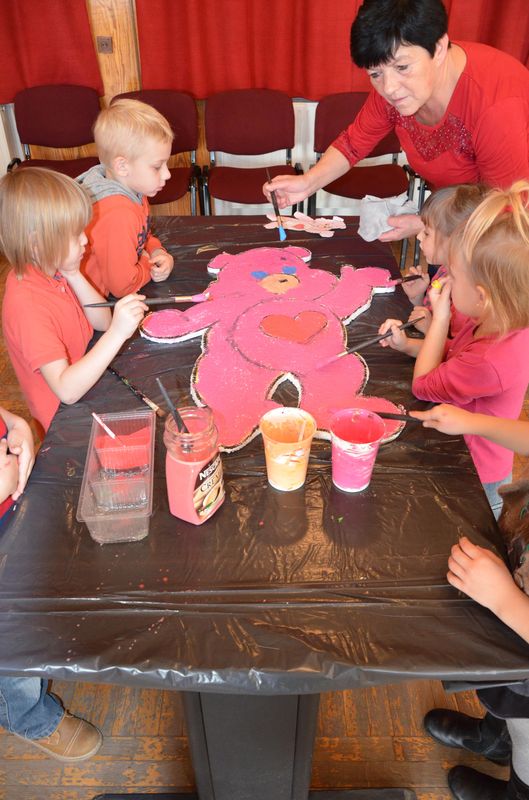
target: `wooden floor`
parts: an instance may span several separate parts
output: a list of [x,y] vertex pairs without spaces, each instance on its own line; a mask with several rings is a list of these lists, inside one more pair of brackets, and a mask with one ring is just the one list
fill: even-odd
[[[71,711],[87,718],[100,727],[105,737],[104,744],[97,756],[78,765],[65,765],[48,758],[38,750],[0,729],[0,800],[90,800],[100,793],[135,792],[191,791],[194,785],[179,693],[55,681],[52,687]],[[435,705],[457,708],[468,713],[481,715],[479,704],[472,692],[446,696],[439,682],[414,682],[322,695],[312,777],[312,788],[403,787],[415,788],[418,800],[450,800],[446,784],[446,770],[457,763],[469,764],[498,777],[505,777],[506,771],[482,759],[437,745],[422,731],[423,714]],[[2,384],[0,403],[28,419],[29,414],[0,340],[0,372]],[[6,269],[0,267],[0,289],[3,293]],[[524,461],[519,459],[515,469],[521,470]]]

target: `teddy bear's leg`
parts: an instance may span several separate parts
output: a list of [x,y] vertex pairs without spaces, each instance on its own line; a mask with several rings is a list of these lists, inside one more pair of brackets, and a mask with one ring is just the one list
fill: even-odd
[[[313,415],[317,422],[318,429],[328,431],[332,415],[341,409],[356,407],[367,408],[375,412],[377,409],[397,413],[403,410],[390,401],[382,398],[365,396],[361,394],[367,378],[367,368],[363,361],[355,355],[351,354],[336,360],[322,368],[316,369],[302,377],[301,397],[300,406]],[[385,440],[393,438],[402,429],[402,423],[387,419]]]
[[276,377],[276,373],[250,362],[232,348],[224,353],[225,359],[219,358],[219,353],[211,351],[202,356],[197,363],[196,380],[192,385],[192,390],[202,404],[209,406],[213,411],[221,445],[227,449],[236,447],[250,438],[254,434],[262,415],[267,411],[279,405],[268,399],[268,395]]

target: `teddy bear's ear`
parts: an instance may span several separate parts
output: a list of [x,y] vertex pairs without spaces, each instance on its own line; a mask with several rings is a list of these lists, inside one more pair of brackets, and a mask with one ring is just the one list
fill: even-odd
[[223,252],[211,260],[208,264],[207,269],[209,273],[214,274],[218,274],[234,257],[228,253]]
[[302,247],[292,246],[288,246],[284,248],[283,252],[288,253],[288,254],[299,258],[306,262],[310,262],[312,255],[311,251],[307,249]]

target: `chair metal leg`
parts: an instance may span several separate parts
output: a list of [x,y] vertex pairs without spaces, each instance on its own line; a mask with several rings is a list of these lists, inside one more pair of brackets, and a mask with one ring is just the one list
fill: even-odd
[[203,211],[204,215],[208,216],[211,215],[211,207],[209,190],[207,184],[208,183],[202,183],[202,191]]
[[415,240],[414,249],[413,266],[417,266],[419,264],[420,256],[420,243],[418,239],[416,238]]
[[197,192],[196,186],[196,182],[193,182],[190,187],[191,214],[196,217],[197,205],[197,200],[196,196]]
[[316,212],[316,193],[314,193],[314,194],[308,197],[307,200],[307,212],[308,216],[315,216]]

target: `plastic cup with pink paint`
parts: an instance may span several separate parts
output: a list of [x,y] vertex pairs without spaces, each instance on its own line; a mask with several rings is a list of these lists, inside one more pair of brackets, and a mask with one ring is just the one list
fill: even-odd
[[365,409],[350,408],[339,411],[331,419],[332,459],[332,481],[338,489],[348,492],[360,492],[369,486],[376,457],[380,443],[385,433],[385,423],[377,414]]
[[316,431],[316,423],[313,417],[307,412],[297,408],[285,407],[279,407],[268,412],[261,418],[260,429],[264,444],[268,481],[273,488],[283,491],[292,491],[300,488],[305,481],[312,439]]

